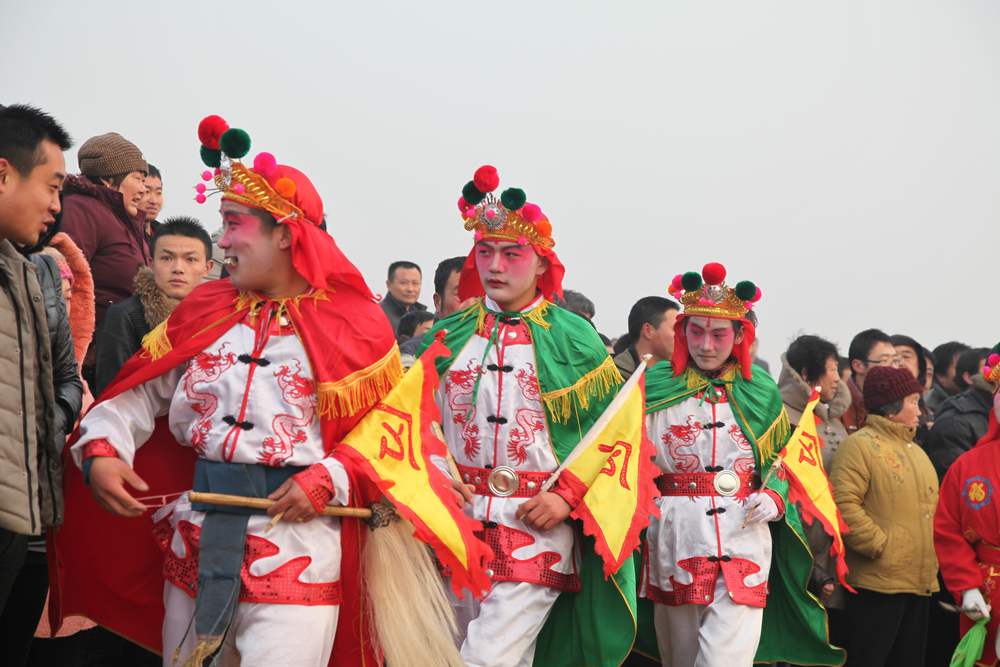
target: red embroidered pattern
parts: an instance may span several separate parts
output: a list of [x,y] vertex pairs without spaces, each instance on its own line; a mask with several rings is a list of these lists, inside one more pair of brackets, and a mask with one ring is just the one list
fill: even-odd
[[[533,497],[538,494],[541,486],[551,474],[546,472],[529,472],[517,471],[519,484],[514,493],[506,497],[525,498]],[[488,487],[488,479],[491,469],[457,465],[463,481],[474,486],[473,493],[479,495],[496,496]]]
[[707,557],[694,557],[679,561],[678,566],[692,574],[692,584],[683,584],[679,582],[672,576],[670,577],[671,591],[665,591],[651,584],[646,585],[645,597],[658,604],[673,606],[677,606],[685,604],[697,604],[708,605],[714,598],[715,583],[720,569],[720,563],[709,561]]
[[478,455],[481,445],[481,438],[478,426],[475,422],[476,409],[472,404],[472,396],[475,383],[481,372],[481,365],[475,360],[470,358],[464,370],[449,371],[445,386],[445,392],[449,407],[452,413],[452,423],[462,426],[462,436],[464,443],[464,453],[468,459],[473,459]]
[[83,448],[83,461],[95,457],[118,457],[117,450],[105,439],[98,439],[86,443]]
[[662,434],[661,439],[674,462],[674,468],[679,472],[692,472],[700,468],[700,459],[696,454],[689,452],[681,452],[681,448],[688,448],[693,446],[702,432],[702,424],[692,415],[688,415],[686,424],[670,424],[667,431]]
[[[531,339],[530,330],[523,318],[518,318],[518,324],[506,324],[501,321],[498,334],[501,338],[498,343],[505,346],[512,345],[527,345],[531,344]],[[477,334],[485,339],[493,330],[496,319],[495,315],[491,314],[487,314],[484,323],[483,332]]]
[[283,365],[274,373],[284,402],[299,412],[299,416],[283,413],[276,415],[271,422],[275,436],[269,436],[263,440],[262,449],[257,458],[265,466],[279,467],[294,455],[294,446],[305,442],[308,437],[307,432],[303,429],[311,425],[314,419],[316,406],[315,397],[315,386],[311,379],[302,375],[302,366],[298,360],[294,360],[295,371],[291,366]]
[[190,432],[190,444],[198,454],[203,454],[207,444],[206,440],[212,426],[211,418],[218,408],[218,397],[207,391],[196,391],[196,385],[207,384],[214,382],[237,362],[237,355],[224,352],[230,343],[224,342],[216,354],[202,352],[195,356],[183,377],[183,389],[193,411],[199,416]]
[[735,459],[732,465],[733,470],[740,474],[752,474],[756,466],[752,451],[752,445],[749,440],[738,425],[734,423],[729,427],[728,432],[730,438],[740,451],[749,453],[749,456],[741,456]]
[[[525,582],[544,586],[564,592],[580,592],[581,586],[578,573],[565,574],[549,569],[562,558],[558,553],[549,551],[540,553],[527,560],[516,559],[511,555],[515,550],[533,543],[536,539],[530,533],[502,525],[497,525],[475,533],[477,537],[484,540],[493,552],[494,558],[486,563],[487,574],[492,581],[502,581]],[[444,576],[450,576],[450,569],[442,566],[441,570]]]
[[317,513],[322,512],[334,495],[333,482],[327,469],[324,465],[317,463],[296,474],[292,478],[306,494]]
[[[329,605],[339,605],[342,599],[341,582],[310,583],[300,581],[299,576],[313,560],[308,556],[295,557],[264,576],[257,576],[250,573],[249,568],[255,561],[279,554],[279,548],[270,541],[255,535],[247,535],[241,577],[240,601],[272,604]],[[193,597],[197,592],[200,527],[186,521],[181,521],[176,525],[184,544],[185,557],[178,557],[170,546],[173,532],[168,521],[165,517],[154,525],[154,536],[164,554],[164,576],[166,580]]]
[[516,380],[522,395],[528,401],[540,401],[540,390],[535,369],[533,363],[526,363],[526,368],[518,370],[515,375]]
[[528,408],[518,408],[515,413],[515,419],[516,425],[509,432],[507,448],[507,455],[515,465],[523,465],[527,459],[527,448],[535,443],[535,434],[543,431],[546,423],[544,411]]

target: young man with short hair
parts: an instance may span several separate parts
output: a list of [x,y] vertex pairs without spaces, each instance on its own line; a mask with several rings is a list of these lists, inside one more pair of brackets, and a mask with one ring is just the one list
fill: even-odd
[[[635,584],[632,558],[606,581],[592,540],[584,540],[577,526],[568,520],[586,492],[560,476],[551,491],[542,491],[541,486],[574,449],[611,400],[622,380],[592,325],[552,302],[562,291],[563,266],[555,252],[551,225],[537,205],[526,203],[524,192],[513,187],[494,197],[500,178],[488,164],[464,187],[460,207],[466,230],[475,232],[475,242],[460,272],[459,299],[475,298],[473,305],[438,322],[425,341],[442,334],[451,355],[437,360],[441,381],[438,397],[445,439],[463,481],[473,487],[469,513],[484,524],[484,539],[495,552],[486,569],[493,582],[492,592],[483,601],[457,600],[460,653],[470,667],[579,666],[619,667],[631,648],[635,632]],[[646,518],[653,507],[638,502],[635,512]]]
[[145,193],[138,207],[144,218],[145,224],[144,230],[150,242],[159,224],[158,217],[163,207],[163,185],[161,173],[157,167],[152,164],[148,164],[148,169],[145,180]]
[[991,351],[986,348],[971,348],[961,353],[956,363],[955,383],[960,389],[959,393],[947,399],[941,404],[933,426],[927,435],[925,448],[941,479],[951,465],[963,452],[970,450],[986,431],[991,408],[994,387],[989,384],[980,372]]
[[422,275],[420,267],[413,262],[402,260],[390,263],[386,284],[387,292],[380,303],[382,308],[389,320],[394,333],[398,326],[400,318],[405,314],[414,310],[427,310],[426,306],[418,301],[420,294],[422,282]]
[[[56,405],[51,344],[45,298],[34,264],[19,253],[14,246],[34,246],[53,223],[60,211],[60,195],[66,175],[64,152],[72,143],[67,133],[51,116],[32,106],[0,106],[0,397],[0,477],[5,481],[0,489],[0,607],[2,613],[27,557],[28,539],[63,522],[63,508],[61,455],[66,434],[80,409],[78,393],[75,406]],[[23,653],[31,638],[2,636],[0,652],[6,660],[19,663],[27,657]],[[19,614],[39,614],[43,600],[37,600],[38,608],[17,608]]]
[[648,364],[650,366],[670,358],[673,352],[674,340],[674,325],[679,309],[679,304],[667,298],[658,296],[649,296],[639,299],[633,306],[628,317],[627,347],[613,358],[624,379],[628,379],[639,364],[641,359],[647,354],[652,356]]
[[852,395],[852,403],[841,419],[849,434],[864,426],[867,416],[863,395],[864,380],[870,368],[877,366],[890,366],[898,363],[891,339],[883,330],[872,328],[860,332],[853,338],[848,351],[848,357],[851,368],[851,380],[847,383]]
[[93,391],[97,396],[108,386],[128,359],[140,349],[143,337],[167,318],[180,302],[205,279],[214,264],[211,258],[211,239],[199,222],[193,218],[180,216],[168,219],[158,227],[151,240],[152,268],[141,267],[135,278],[135,295],[109,308],[96,342],[96,382]]
[[[459,281],[465,259],[463,255],[442,260],[437,266],[434,276],[434,289],[433,302],[435,310],[434,319],[439,320],[444,318],[459,310],[466,308],[472,304],[472,298],[462,301],[459,297]],[[407,357],[415,357],[417,350],[422,346],[422,336],[416,336],[400,344],[400,351],[404,358],[404,362]]]
[[646,429],[656,448],[656,463],[664,473],[658,478],[660,518],[652,521],[646,535],[645,567],[641,594],[654,603],[654,626],[662,665],[673,667],[750,665],[755,662],[789,662],[793,664],[839,665],[844,654],[828,644],[826,611],[806,590],[812,561],[797,510],[787,502],[788,483],[782,474],[768,474],[771,464],[790,436],[790,427],[779,390],[769,375],[752,364],[750,351],[756,332],[755,319],[748,314],[761,293],[747,280],[732,288],[725,284],[726,270],[720,263],[708,263],[701,271],[677,276],[671,286],[684,307],[675,324],[675,342],[671,362],[656,364],[646,376]]

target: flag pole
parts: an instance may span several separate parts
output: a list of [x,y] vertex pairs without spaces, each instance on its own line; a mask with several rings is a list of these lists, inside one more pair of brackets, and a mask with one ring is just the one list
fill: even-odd
[[560,474],[572,464],[582,453],[588,449],[592,442],[598,438],[627,399],[629,391],[637,384],[647,367],[651,354],[647,354],[642,357],[639,365],[634,372],[621,388],[603,413],[594,423],[577,445],[559,466],[541,486],[540,492],[549,491],[556,482]]

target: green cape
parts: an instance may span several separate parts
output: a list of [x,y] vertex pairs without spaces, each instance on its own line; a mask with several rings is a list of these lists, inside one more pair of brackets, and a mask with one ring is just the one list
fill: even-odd
[[[784,521],[770,523],[773,545],[767,605],[764,611],[761,639],[754,662],[787,662],[797,665],[841,665],[846,658],[843,650],[830,645],[827,615],[819,601],[806,590],[813,562],[797,507],[788,501],[788,481],[773,473],[765,485],[782,496],[785,503]],[[789,438],[791,430],[778,387],[770,376],[758,368],[754,368],[751,380],[745,380],[733,365],[714,378],[707,378],[690,368],[676,378],[669,362],[661,362],[646,372],[646,413],[650,414],[674,405],[690,397],[710,385],[725,387],[737,422],[752,444],[758,470],[766,471]],[[645,654],[657,655],[655,635],[645,636],[654,631],[651,618],[652,604],[641,604],[640,609],[640,637],[636,647]]]
[[[546,408],[548,429],[557,458],[561,461],[570,453],[609,404],[622,380],[593,326],[583,318],[544,300],[540,305],[527,313],[506,313],[512,317],[523,317],[530,328],[542,401]],[[537,640],[534,663],[538,667],[619,667],[631,649],[636,636],[637,568],[630,558],[611,579],[604,580],[601,560],[593,548],[593,540],[577,530],[578,542],[581,546],[581,592],[561,594]],[[421,354],[439,331],[446,330],[445,343],[452,354],[437,361],[442,378],[474,333],[483,329],[487,311],[481,301],[442,320],[425,336]]]

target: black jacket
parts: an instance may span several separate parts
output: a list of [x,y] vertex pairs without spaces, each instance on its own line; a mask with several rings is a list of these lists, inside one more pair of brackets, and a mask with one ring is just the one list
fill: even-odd
[[132,296],[108,308],[96,342],[95,369],[94,396],[99,396],[115,377],[128,359],[140,349],[143,337],[152,329],[146,321],[142,303],[138,296]]
[[972,448],[987,430],[989,412],[992,408],[992,394],[978,387],[973,386],[960,393],[949,398],[942,403],[937,413],[933,427],[926,436],[925,449],[941,479],[958,456]]
[[72,430],[81,411],[83,390],[74,353],[73,341],[63,295],[61,274],[55,259],[40,253],[30,256],[37,269],[37,275],[44,297],[53,363],[53,382],[56,401],[56,408],[54,417],[55,429],[55,437],[61,451],[66,438]]
[[389,320],[394,334],[398,330],[399,321],[406,313],[414,311],[426,311],[427,307],[423,304],[418,302],[410,305],[406,305],[399,301],[390,293],[386,293],[380,303],[381,308]]

